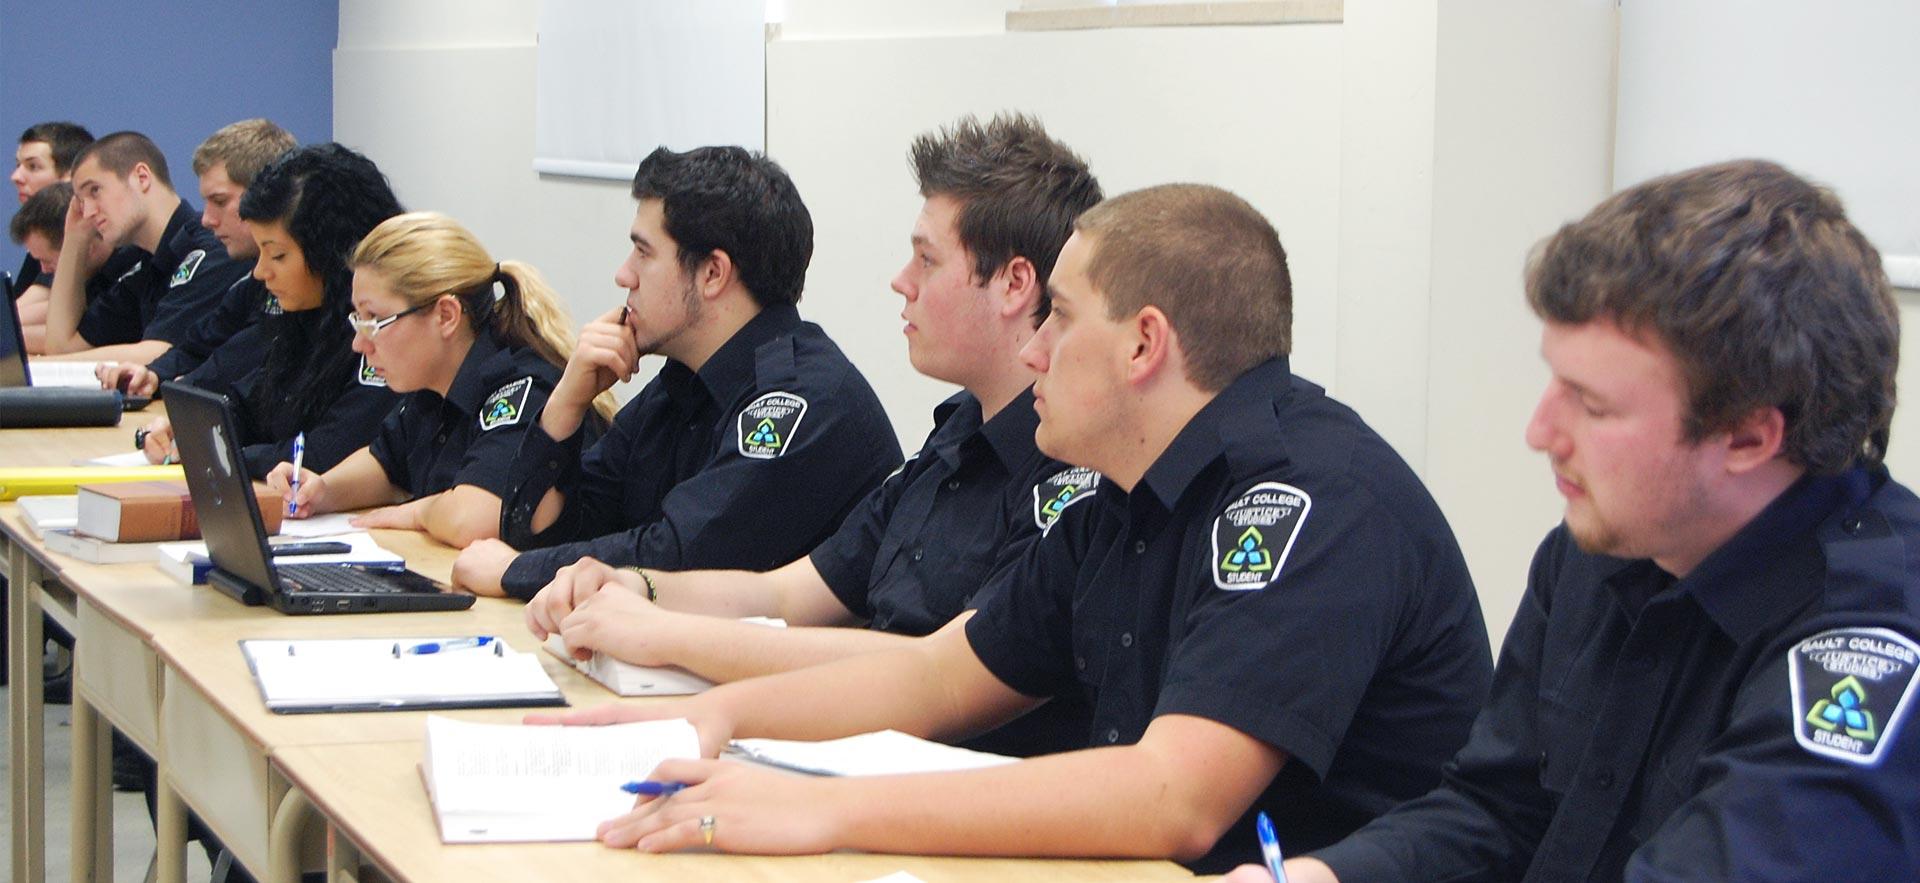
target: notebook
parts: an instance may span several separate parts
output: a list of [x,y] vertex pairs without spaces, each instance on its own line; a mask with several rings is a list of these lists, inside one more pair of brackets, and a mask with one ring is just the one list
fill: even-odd
[[566,705],[561,691],[543,669],[538,655],[517,652],[493,637],[447,636],[429,637],[298,640],[244,640],[239,643],[269,711],[286,714],[297,713]]
[[322,614],[466,609],[474,603],[474,596],[456,593],[428,577],[399,568],[353,564],[274,564],[268,552],[267,536],[241,453],[235,418],[225,396],[178,382],[166,385],[166,399],[189,489],[213,566],[208,584],[248,605],[267,605],[287,614]]

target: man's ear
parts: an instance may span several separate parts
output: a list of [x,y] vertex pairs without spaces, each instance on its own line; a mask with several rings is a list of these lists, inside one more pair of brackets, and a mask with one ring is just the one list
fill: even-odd
[[1016,318],[1025,319],[1033,315],[1041,298],[1042,281],[1034,264],[1024,256],[1013,256],[995,276],[1004,281],[1004,286],[996,286],[998,298],[995,311],[1003,318]]
[[714,249],[694,272],[694,280],[697,288],[703,297],[710,300],[719,296],[737,276],[737,268],[733,263],[729,254],[722,249]]
[[1742,417],[1725,433],[1727,449],[1726,468],[1736,474],[1752,471],[1778,458],[1783,452],[1785,440],[1785,426],[1784,415],[1778,407],[1769,406],[1755,409]]
[[145,162],[136,162],[129,171],[127,178],[128,185],[138,193],[144,194],[151,189],[154,179],[151,168]]
[[1181,361],[1183,357],[1177,334],[1169,319],[1157,306],[1146,305],[1130,320],[1126,344],[1132,348],[1127,359],[1127,380],[1137,383],[1148,381],[1171,370],[1182,371]]

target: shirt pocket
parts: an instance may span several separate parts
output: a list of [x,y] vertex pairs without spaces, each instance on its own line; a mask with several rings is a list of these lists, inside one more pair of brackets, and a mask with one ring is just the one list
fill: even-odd
[[1540,696],[1538,716],[1539,780],[1542,787],[1556,795],[1563,795],[1569,791],[1590,740],[1598,730],[1598,719],[1556,693],[1544,691]]

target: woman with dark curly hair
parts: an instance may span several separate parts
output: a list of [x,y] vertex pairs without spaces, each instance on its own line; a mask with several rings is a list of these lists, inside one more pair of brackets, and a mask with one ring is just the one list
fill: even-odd
[[[272,293],[282,312],[261,319],[254,334],[238,336],[215,352],[217,362],[258,361],[249,371],[197,371],[188,381],[228,394],[237,411],[247,472],[261,479],[280,461],[291,459],[294,437],[305,433],[305,465],[325,471],[370,441],[396,398],[379,375],[352,349],[354,333],[346,318],[352,311],[351,253],[368,231],[403,211],[384,176],[370,159],[337,143],[324,143],[295,149],[266,167],[246,190],[239,211],[261,251],[253,273]],[[157,463],[172,455],[172,432],[164,417],[149,425],[143,449]],[[247,352],[225,352],[237,346]]]

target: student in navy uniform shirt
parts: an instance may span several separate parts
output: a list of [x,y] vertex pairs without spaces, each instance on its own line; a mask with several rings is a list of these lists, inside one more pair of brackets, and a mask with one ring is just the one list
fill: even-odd
[[[503,529],[507,540],[482,540],[466,548],[454,564],[454,584],[476,593],[530,598],[563,567],[589,555],[616,566],[772,568],[797,558],[826,537],[854,505],[899,463],[900,451],[890,424],[872,388],[821,329],[800,319],[796,307],[813,247],[811,218],[783,169],[765,157],[735,147],[709,147],[680,153],[658,148],[640,164],[632,188],[638,207],[630,234],[633,250],[614,278],[628,293],[625,306],[588,323],[572,358],[516,458]],[[579,426],[592,399],[635,372],[638,357],[652,352],[668,358],[657,377],[619,412],[606,436],[586,450]],[[555,487],[565,495],[563,507],[547,495]]]
[[1095,711],[1085,749],[977,771],[858,779],[799,779],[726,761],[667,761],[652,776],[692,786],[602,826],[603,843],[654,851],[700,846],[754,853],[854,850],[959,854],[1177,858],[1209,872],[1253,853],[1251,811],[1272,813],[1287,843],[1324,845],[1439,780],[1441,765],[1463,741],[1492,671],[1486,635],[1467,569],[1440,511],[1408,466],[1349,410],[1288,371],[1292,305],[1284,252],[1272,227],[1242,199],[1206,185],[1166,185],[1113,198],[1081,215],[1050,279],[1054,310],[1024,353],[1041,375],[1035,386],[1041,451],[1098,470],[1105,479],[1093,499],[1070,507],[1018,565],[988,587],[975,615],[909,647],[717,687],[687,701],[568,714],[569,724],[670,716],[693,720],[710,755],[736,735],[819,739],[887,728],[941,737],[994,725],[1055,695],[1081,695]]
[[[1031,371],[1017,354],[1050,308],[1044,282],[1076,216],[1100,199],[1099,185],[1084,163],[1029,116],[1009,115],[984,124],[971,117],[915,140],[909,155],[925,202],[910,238],[913,253],[892,283],[903,298],[909,356],[916,371],[965,388],[934,410],[935,426],[918,454],[863,501],[831,537],[803,558],[773,571],[618,572],[591,558],[565,569],[528,607],[529,625],[540,638],[559,631],[576,651],[601,651],[640,665],[678,665],[717,682],[767,674],[886,647],[935,631],[964,610],[991,573],[1017,560],[1068,502],[1091,495],[1098,476],[1045,457],[1035,446]],[[1056,750],[1084,739],[1084,719],[1059,704],[975,746],[1020,755]],[[775,632],[734,621],[741,616],[781,617],[789,627]],[[587,602],[610,581],[632,589]],[[648,584],[657,588],[658,608],[646,600]],[[867,629],[801,627],[864,625]]]
[[[1652,180],[1617,194],[1551,238],[1527,272],[1527,300],[1545,322],[1541,349],[1552,375],[1526,433],[1529,445],[1548,454],[1567,512],[1537,551],[1521,606],[1501,650],[1492,697],[1439,788],[1331,848],[1287,863],[1291,881],[1549,880],[1920,880],[1920,738],[1909,721],[1920,641],[1920,501],[1882,466],[1893,412],[1899,345],[1898,311],[1879,257],[1829,193],[1768,162],[1737,161]],[[1246,867],[1234,878],[1260,881],[1266,872]]]
[[[83,148],[73,167],[74,198],[69,207],[64,241],[49,300],[44,346],[49,354],[104,361],[150,362],[186,336],[193,324],[215,305],[231,283],[246,272],[244,265],[229,260],[218,239],[200,224],[197,211],[174,192],[165,158],[151,140],[136,132],[116,132]],[[133,246],[145,253],[137,270],[119,277],[105,293],[87,302],[84,298],[85,281],[98,269],[84,265],[95,239],[115,248]]]
[[[81,150],[95,139],[85,127],[70,122],[52,121],[32,125],[22,132],[16,150],[16,165],[9,179],[23,208],[31,197],[53,184],[69,181],[75,159]],[[29,352],[40,354],[39,329],[43,327],[52,278],[52,268],[45,266],[29,248],[9,294],[15,300],[23,329],[34,329],[29,341]],[[65,233],[63,228],[47,238],[55,243]],[[15,241],[25,246],[24,237],[15,234]],[[58,252],[56,245],[47,252]]]
[[[106,364],[99,369],[104,388],[123,388],[136,395],[155,395],[161,381],[176,379],[196,369],[233,336],[277,308],[277,303],[251,272],[259,251],[238,211],[246,188],[265,166],[296,146],[293,136],[266,119],[248,119],[222,127],[195,149],[192,161],[205,207],[201,217],[201,224],[217,238],[228,257],[245,268],[210,311],[199,317],[169,351],[147,364]],[[248,371],[264,357],[264,349],[254,344],[241,351],[251,357],[243,360]]]
[[[266,354],[260,366],[231,383],[212,388],[229,396],[235,406],[247,472],[257,480],[292,455],[292,442],[302,432],[306,440],[306,465],[323,472],[367,444],[398,399],[374,369],[352,348],[354,332],[346,319],[352,310],[352,273],[348,261],[355,246],[373,227],[402,211],[384,176],[369,159],[336,143],[298,147],[263,169],[242,198],[240,213],[261,253],[253,272],[275,297],[283,312],[261,318],[255,327]],[[159,462],[172,454],[172,430],[164,417],[149,425],[144,447],[150,461]]]
[[[516,262],[496,263],[470,231],[443,215],[422,212],[391,217],[367,235],[353,254],[355,348],[402,397],[370,444],[323,474],[306,469],[292,498],[295,518],[335,511],[384,506],[353,520],[359,527],[421,530],[455,548],[498,533],[502,500],[510,493],[509,464],[572,351],[571,324],[555,293],[531,266]],[[287,491],[294,464],[281,462],[266,478],[270,486]],[[595,432],[612,405],[605,400],[590,429]]]

